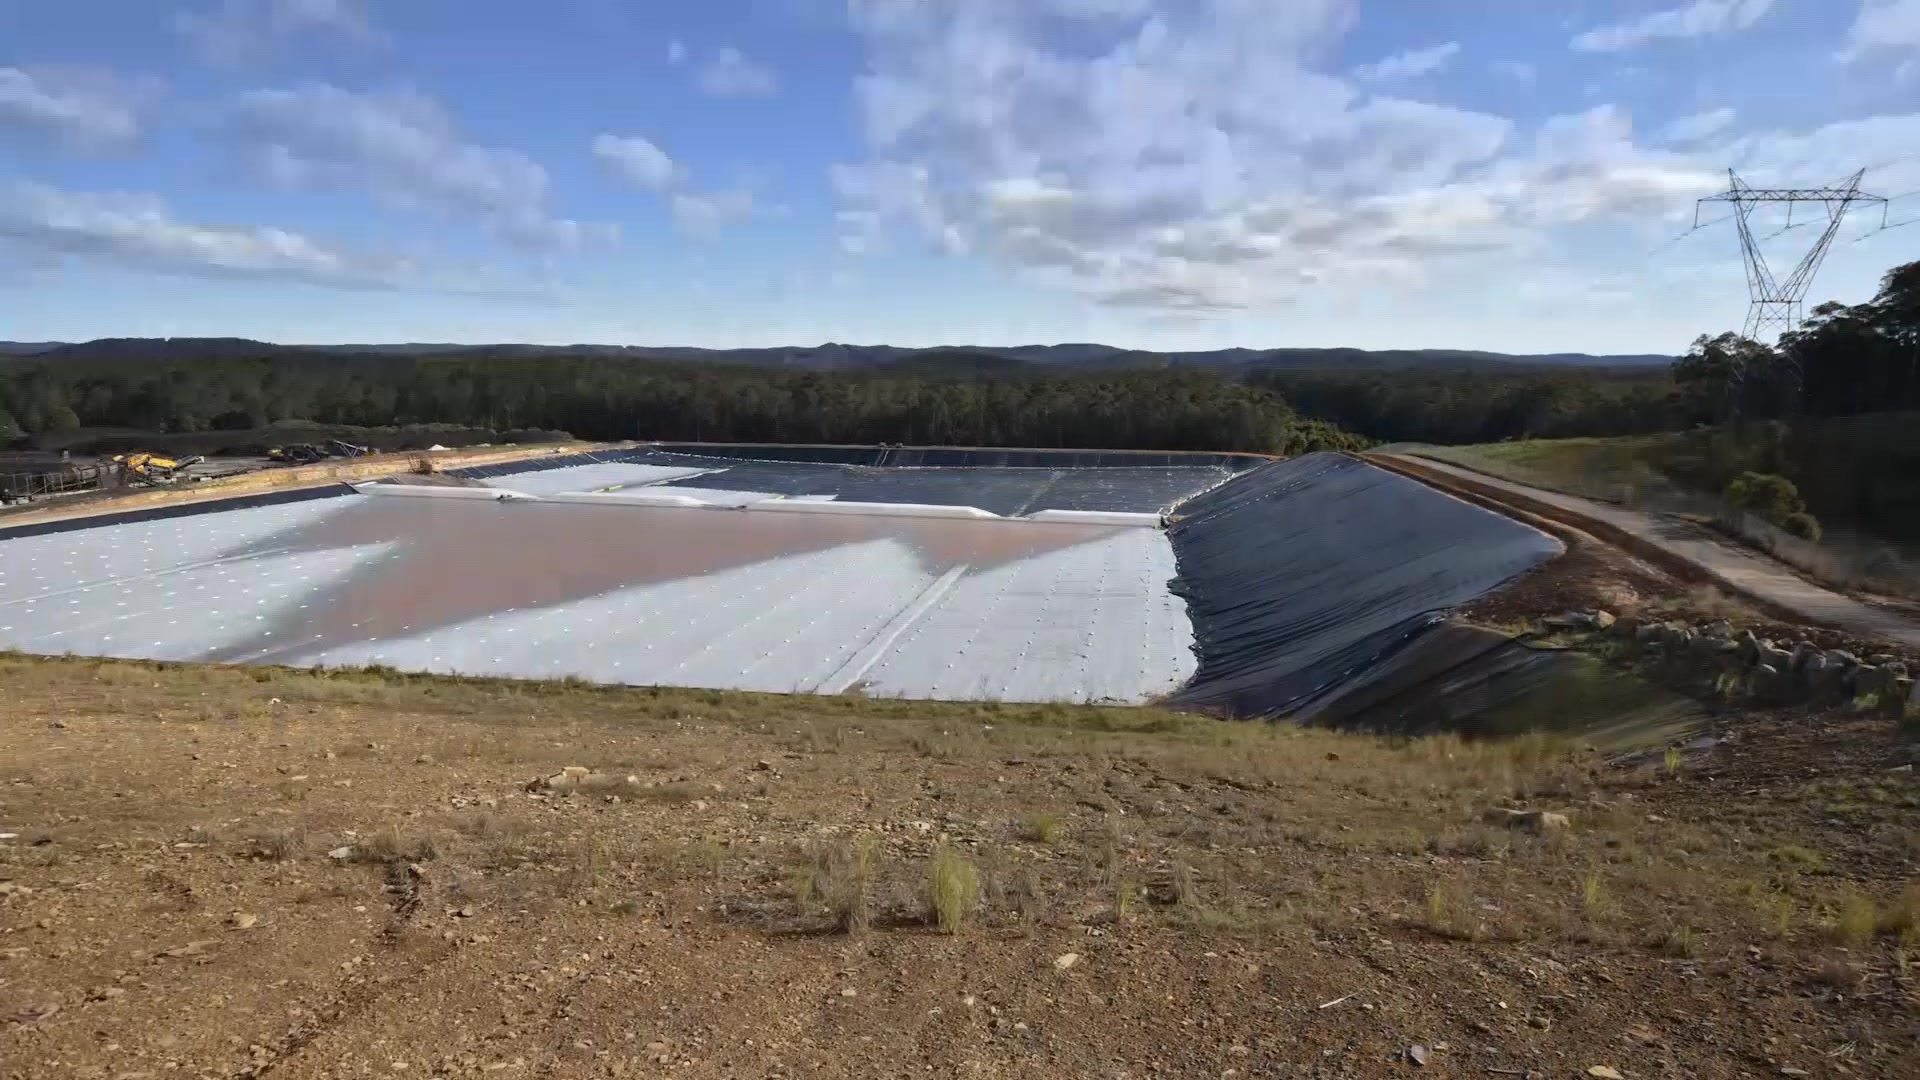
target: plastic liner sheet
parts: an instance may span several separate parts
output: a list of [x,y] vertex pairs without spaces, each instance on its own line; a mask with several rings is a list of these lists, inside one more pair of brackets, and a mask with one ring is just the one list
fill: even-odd
[[1187,601],[1199,664],[1193,681],[1174,697],[1174,704],[1243,716],[1287,715],[1337,692],[1360,674],[1400,652],[1441,622],[1447,612],[1561,552],[1559,542],[1531,528],[1345,455],[1320,453],[1264,466],[1186,502],[1168,529],[1180,573],[1172,588]]
[[1670,742],[1698,727],[1706,718],[1696,703],[1632,675],[1611,670],[1592,657],[1572,651],[1546,648],[1487,629],[1446,622],[1415,638],[1397,654],[1366,669],[1333,692],[1293,712],[1295,720],[1347,730],[1411,736],[1451,731],[1473,737],[1501,737],[1540,731],[1580,736],[1589,743],[1608,747]]
[[183,517],[259,507],[284,505],[357,494],[355,487],[342,483],[312,488],[278,491],[220,499],[171,504],[141,509],[55,520],[10,527],[0,523],[0,542],[12,539],[55,534],[120,525],[159,521]]
[[932,447],[804,446],[761,444],[658,443],[653,447],[661,452],[720,458],[873,466],[926,467],[1081,469],[1144,467],[1216,467],[1238,472],[1258,467],[1271,459],[1256,454],[1117,450],[1069,450]]
[[[827,461],[769,460],[746,457],[745,451],[788,454],[819,451],[823,458],[861,448],[811,447],[737,447],[742,455],[682,454],[651,447],[573,454],[449,470],[452,475],[483,479],[590,465],[628,464],[705,470],[701,475],[665,480],[651,486],[663,491],[676,487],[752,492],[790,497],[821,496],[856,502],[917,503],[970,506],[1004,516],[1021,516],[1045,509],[1157,514],[1228,480],[1252,456],[1113,453],[1107,456],[1078,452],[938,451],[943,464],[849,464]],[[967,455],[1054,461],[1054,467],[969,465]],[[907,451],[870,449],[869,457],[903,454]],[[1126,464],[1143,460],[1188,462],[1174,465]],[[919,450],[910,453],[924,457],[935,451]]]
[[975,507],[1002,516],[1020,516],[1047,509],[1157,513],[1228,479],[1231,473],[1218,467],[1123,467],[1077,470],[917,467],[863,467],[742,460],[716,473],[665,482],[659,486],[720,487],[790,496],[830,495],[847,502],[924,503]]

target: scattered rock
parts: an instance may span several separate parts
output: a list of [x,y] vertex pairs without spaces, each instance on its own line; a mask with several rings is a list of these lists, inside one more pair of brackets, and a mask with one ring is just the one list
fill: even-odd
[[230,927],[235,930],[248,930],[258,923],[259,916],[253,913],[245,912],[235,912],[230,916],[229,923]]
[[843,998],[853,998],[857,996],[857,989],[850,987],[841,990],[839,995]]
[[1423,1045],[1415,1044],[1407,1048],[1406,1056],[1415,1066],[1424,1066],[1428,1063],[1429,1055],[1429,1049]]
[[345,845],[334,849],[328,852],[328,856],[333,859],[343,861],[352,857],[354,853],[353,847],[349,845]]
[[1498,806],[1488,808],[1482,815],[1485,822],[1513,828],[1525,829],[1537,833],[1545,833],[1570,827],[1570,819],[1564,814],[1539,810],[1517,810]]
[[773,762],[763,759],[756,761],[753,771],[770,772],[774,770]]
[[1598,1080],[1625,1080],[1624,1076],[1616,1068],[1606,1065],[1592,1065],[1587,1070],[1587,1075]]
[[433,764],[433,759],[431,755],[425,754],[421,754],[415,758],[415,763],[421,765],[429,765]]
[[1615,615],[1603,609],[1593,611],[1590,622],[1593,628],[1602,631],[1606,631],[1614,627],[1618,621]]
[[1057,970],[1065,971],[1076,965],[1081,958],[1080,954],[1069,952],[1056,957],[1053,964]]

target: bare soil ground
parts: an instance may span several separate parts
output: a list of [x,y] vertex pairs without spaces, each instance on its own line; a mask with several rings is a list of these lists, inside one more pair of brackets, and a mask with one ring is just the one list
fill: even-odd
[[[0,656],[0,1076],[24,1077],[934,1077],[1895,1076],[1920,1074],[1920,939],[1920,785],[1894,720],[1788,712],[1727,717],[1712,746],[1617,761],[1546,739],[1396,741],[1129,709],[934,704],[183,666]],[[1483,820],[1496,804],[1566,814],[1536,831]],[[570,766],[594,770],[562,791],[526,785]]]

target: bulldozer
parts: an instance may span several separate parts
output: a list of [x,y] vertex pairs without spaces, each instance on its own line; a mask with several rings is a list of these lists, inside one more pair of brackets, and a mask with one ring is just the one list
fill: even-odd
[[144,451],[115,455],[111,460],[120,470],[123,482],[156,486],[174,483],[183,477],[188,467],[204,461],[204,457],[199,455],[175,459]]

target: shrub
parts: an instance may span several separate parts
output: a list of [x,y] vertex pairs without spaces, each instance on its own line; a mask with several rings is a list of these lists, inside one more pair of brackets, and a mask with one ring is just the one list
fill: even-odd
[[1766,473],[1744,472],[1731,481],[1725,493],[1728,501],[1739,507],[1777,524],[1781,523],[1791,515],[1803,513],[1806,507],[1795,485],[1785,477]]
[[1809,513],[1799,512],[1785,516],[1779,523],[1781,528],[1791,535],[1814,542],[1821,541],[1824,532],[1817,519]]

